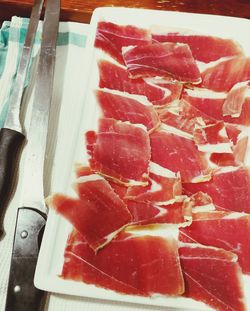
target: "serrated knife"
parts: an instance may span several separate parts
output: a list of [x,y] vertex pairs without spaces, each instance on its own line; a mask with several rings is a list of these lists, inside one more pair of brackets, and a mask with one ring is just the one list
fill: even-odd
[[3,217],[7,203],[10,197],[13,186],[15,182],[15,175],[21,150],[25,139],[20,121],[20,112],[25,79],[29,63],[31,57],[32,49],[39,21],[44,0],[34,0],[34,4],[32,10],[25,40],[20,58],[20,61],[17,70],[15,84],[9,102],[9,108],[5,122],[3,127],[0,131],[0,219],[2,219],[0,226],[0,234],[4,234],[3,223]]
[[33,279],[41,240],[46,220],[47,210],[44,199],[43,175],[45,158],[50,106],[52,94],[56,48],[56,42],[58,31],[60,11],[60,0],[47,0],[43,26],[41,46],[38,67],[33,105],[32,110],[30,127],[28,133],[28,142],[26,148],[26,156],[23,174],[21,192],[21,197],[22,207],[18,208],[12,254],[7,296],[6,307],[5,311],[35,311],[40,310],[43,305],[45,294],[44,292],[35,288]]

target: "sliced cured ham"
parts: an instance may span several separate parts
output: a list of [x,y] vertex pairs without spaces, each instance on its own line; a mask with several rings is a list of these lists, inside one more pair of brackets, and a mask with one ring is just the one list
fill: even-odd
[[[128,188],[126,186],[118,184],[111,180],[108,180],[108,182],[118,196],[123,200],[131,214],[132,218],[131,225],[144,225],[167,224],[174,224],[180,226],[185,226],[191,223],[192,216],[192,212],[197,204],[199,204],[197,200],[191,200],[185,196],[178,196],[175,202],[172,203],[168,201],[169,204],[160,206],[154,203],[145,201],[146,202],[137,201],[126,198]],[[90,168],[78,166],[76,170],[76,173],[78,177],[84,176],[90,172]],[[181,194],[181,184],[176,185],[176,194]],[[163,201],[163,197],[158,199]],[[162,167],[163,173],[165,170]],[[166,189],[168,192],[169,194],[169,189]],[[159,191],[158,196],[161,195]]]
[[178,253],[178,247],[176,238],[169,231],[166,235],[166,238],[155,236],[138,236],[123,232],[103,249],[96,253],[89,247],[84,239],[78,233],[73,232],[69,238],[65,252],[65,260],[61,276],[65,279],[69,279],[79,281],[123,293],[128,294],[135,294],[149,296],[155,293],[174,296],[182,294],[184,290],[184,285]]
[[98,23],[97,28],[95,43],[95,47],[100,48],[110,55],[119,62],[123,64],[123,60],[121,51],[123,46],[135,45],[139,45],[144,44],[151,42],[151,35],[149,30],[143,29],[130,25],[119,25],[109,22],[102,21]]
[[247,214],[232,212],[214,211],[212,212],[202,212],[194,214],[192,224],[188,227],[184,228],[180,228],[180,240],[184,242],[194,242],[217,247],[233,252],[238,256],[238,261],[242,269],[243,273],[250,274],[250,264],[249,260],[250,256],[250,215]]
[[68,196],[60,194],[55,194],[48,199],[48,206],[67,219],[82,235],[93,250],[95,251],[102,247],[107,243],[126,225],[131,222],[131,215],[124,203],[114,191],[106,180],[97,174],[92,174],[90,175],[82,176],[75,185],[78,196],[78,198],[72,198]]
[[144,95],[153,105],[158,106],[162,106],[166,105],[180,97],[182,89],[181,83],[177,82],[172,82],[168,80],[160,78],[148,78],[144,79],[140,78],[136,79],[130,79],[128,73],[124,67],[118,66],[114,64],[103,60],[98,63],[100,76],[99,85],[100,88],[106,88],[110,89],[117,90],[131,94]]
[[218,60],[223,57],[227,57],[241,55],[243,54],[240,46],[234,41],[230,39],[225,39],[217,37],[212,36],[208,36],[199,34],[187,29],[171,29],[155,26],[151,28],[153,40],[157,40],[159,42],[168,42],[183,43],[188,44],[192,52],[194,58],[199,61],[207,63]]
[[196,124],[195,127],[193,135],[194,135],[194,140],[197,146],[200,151],[214,153],[214,152],[221,153],[227,153],[231,154],[233,153],[232,148],[232,144],[228,137],[226,130],[226,128],[223,121],[219,121],[214,123],[208,124]]
[[240,168],[235,168],[229,171],[227,170],[224,171],[222,170],[214,174],[211,180],[209,181],[193,184],[195,183],[187,183],[183,184],[183,188],[189,192],[187,193],[195,193],[201,191],[210,195],[213,200],[214,204],[225,210],[240,212],[250,213],[250,172],[248,167],[238,167]]
[[161,111],[159,115],[160,119],[163,124],[175,129],[182,131],[182,135],[186,136],[192,139],[194,130],[197,124],[203,122],[207,123],[207,122],[211,123],[214,119],[213,119],[194,107],[183,99],[179,101],[169,105],[163,109]]
[[205,70],[202,74],[202,82],[201,86],[218,92],[227,92],[237,83],[245,81],[250,80],[250,58],[240,57],[236,57],[231,59],[230,59],[220,63],[219,64]]
[[184,296],[203,302],[215,309],[215,310],[222,311],[228,310],[233,311],[246,311],[241,270],[237,261],[237,256],[230,252],[217,248],[204,246],[197,244],[186,243],[181,245],[179,251],[185,283],[185,291]]
[[226,99],[229,94],[225,93],[218,93],[210,91],[198,89],[192,90],[185,89],[182,98],[201,111],[211,117],[218,120],[222,120],[225,122],[243,125],[250,126],[250,97],[245,97],[243,105],[240,104],[239,109],[241,109],[241,113],[239,117],[234,117],[229,115],[225,116],[223,114],[223,107]]
[[148,102],[146,97],[142,96],[138,96],[127,94],[120,92],[116,91],[111,91],[107,89],[100,89],[96,91],[96,97],[99,104],[102,110],[104,117],[124,121],[128,121],[133,124],[142,124],[146,127],[148,131],[151,131],[158,127],[160,123],[158,116],[151,103]]
[[184,44],[179,44],[168,42],[166,43],[151,43],[139,46],[123,48],[122,51],[123,57],[130,77],[134,78],[152,76],[156,76],[171,77],[182,82],[193,83],[197,84],[201,82],[201,75],[188,45]]
[[176,196],[181,196],[182,192],[181,180],[179,175],[168,170],[155,163],[151,162],[149,172],[149,181],[148,185],[144,187],[140,186],[135,186],[129,187],[125,198],[132,200],[140,202],[148,202],[160,204],[166,204],[175,201]]
[[152,158],[151,156],[152,161],[176,173],[180,172],[182,182],[198,182],[210,179],[210,170],[208,162],[204,154],[198,150],[193,140],[168,132],[164,130],[159,130],[154,132],[150,135]]
[[[126,186],[116,182],[112,179],[106,179],[107,181],[115,192],[120,198],[121,200],[125,201],[125,197],[128,188]],[[89,167],[86,167],[79,164],[78,166],[77,164],[75,171],[76,175],[78,178],[84,176],[89,175],[93,173]]]
[[132,216],[133,220],[133,225],[141,225],[172,224],[176,225],[179,227],[184,227],[190,225],[192,218],[192,204],[190,204],[189,199],[184,196],[174,202],[166,205],[157,205],[152,203],[146,202],[139,202],[131,200],[126,200],[127,206]]
[[203,192],[200,191],[192,195],[188,198],[192,213],[205,212],[210,211],[214,211],[215,209],[212,198],[207,194]]
[[246,100],[247,95],[249,95],[250,97],[250,91],[249,93],[250,87],[250,81],[244,81],[246,82],[242,82],[235,84],[229,92],[223,104],[222,111],[223,109],[223,116],[227,116],[228,115],[234,117],[238,117],[240,116],[242,111],[242,107]]
[[248,136],[246,132],[244,132],[235,125],[231,124],[225,124],[227,135],[230,140],[232,144],[232,149],[233,153],[232,154],[228,153],[220,154],[222,153],[214,153],[210,156],[210,160],[219,166],[239,166],[243,164],[245,160],[246,153],[248,144]]
[[185,100],[183,99],[178,102],[174,103],[161,110],[159,117],[162,123],[161,127],[171,132],[178,133],[183,136],[194,140],[199,150],[208,153],[209,160],[219,166],[237,166],[243,163],[246,151],[247,143],[247,139],[246,135],[242,135],[242,131],[233,125],[225,124],[221,121],[218,121],[207,115]]
[[91,169],[101,174],[114,179],[119,182],[129,185],[140,185],[147,184],[147,180],[149,167],[149,163],[151,155],[149,136],[145,128],[133,125],[129,123],[119,121],[112,119],[105,118],[100,120],[98,133],[91,131],[86,133],[87,149],[90,156],[89,162]]
[[153,87],[157,87],[161,89],[164,93],[164,97],[160,100],[153,100],[152,102],[156,109],[157,108],[161,108],[168,105],[173,102],[178,101],[181,96],[183,85],[181,82],[177,81],[173,81],[166,79],[158,77],[154,77],[156,78],[144,78],[143,80],[148,84],[147,88],[148,90],[149,86]]

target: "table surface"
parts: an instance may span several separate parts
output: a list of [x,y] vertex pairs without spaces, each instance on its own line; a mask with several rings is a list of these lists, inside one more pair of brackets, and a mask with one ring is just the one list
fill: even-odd
[[[96,7],[107,6],[122,6],[140,8],[163,10],[177,11],[212,14],[250,18],[250,0],[174,0],[98,0],[61,0],[61,21],[74,21],[88,23],[90,20],[92,12]],[[9,20],[12,15],[27,17],[30,15],[33,0],[0,0],[0,21]]]

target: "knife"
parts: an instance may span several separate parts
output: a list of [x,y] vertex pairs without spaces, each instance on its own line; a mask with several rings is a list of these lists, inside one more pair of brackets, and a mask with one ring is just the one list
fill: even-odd
[[5,209],[11,194],[15,179],[16,168],[17,166],[21,150],[25,139],[19,117],[24,86],[27,70],[31,56],[32,48],[38,25],[44,0],[35,0],[33,6],[25,40],[22,51],[20,60],[17,71],[15,84],[14,87],[13,92],[10,98],[9,109],[4,126],[0,131],[0,203],[1,201],[0,210],[0,219],[2,220],[0,226],[0,235],[4,234],[3,223],[3,217]]
[[60,0],[47,0],[46,5],[45,16],[43,28],[40,55],[38,66],[36,85],[31,117],[30,127],[28,133],[28,140],[25,163],[22,181],[21,196],[22,207],[18,208],[11,263],[6,305],[6,311],[33,311],[40,310],[45,300],[45,292],[35,288],[33,282],[35,269],[44,227],[46,223],[46,218],[47,210],[44,199],[43,174],[45,157],[50,105],[51,101],[56,50],[56,42],[58,30],[60,10]]

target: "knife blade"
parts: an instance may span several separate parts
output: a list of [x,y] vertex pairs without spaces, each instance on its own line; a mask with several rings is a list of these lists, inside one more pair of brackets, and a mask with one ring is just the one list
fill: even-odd
[[60,9],[60,0],[47,0],[43,27],[41,47],[39,59],[35,92],[32,110],[30,127],[28,133],[28,139],[21,191],[21,197],[22,207],[18,208],[10,271],[6,305],[6,311],[33,311],[40,310],[43,306],[45,296],[45,292],[39,290],[34,287],[33,279],[43,231],[46,221],[47,210],[44,199],[43,175],[46,150],[47,135],[49,119],[49,113],[52,94],[56,49],[56,41],[58,32]]
[[1,201],[0,210],[0,219],[2,220],[0,226],[0,235],[4,234],[3,223],[3,216],[14,185],[15,178],[15,174],[20,154],[25,138],[19,116],[21,107],[22,97],[27,70],[31,56],[34,41],[39,21],[44,0],[35,0],[33,6],[25,40],[22,50],[20,61],[17,70],[15,85],[10,99],[8,112],[4,126],[0,131],[0,203]]

